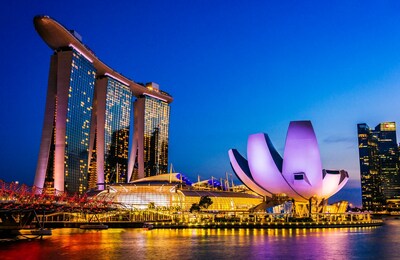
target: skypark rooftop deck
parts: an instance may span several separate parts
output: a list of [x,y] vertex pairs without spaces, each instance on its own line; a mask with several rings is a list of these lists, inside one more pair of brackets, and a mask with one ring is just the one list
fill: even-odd
[[104,63],[85,45],[72,32],[59,23],[48,16],[41,15],[34,18],[34,22],[35,28],[38,33],[50,48],[56,51],[63,48],[69,47],[74,49],[80,53],[91,62],[92,62],[97,71],[97,75],[103,75],[111,77],[129,86],[135,96],[148,95],[164,101],[170,103],[174,100],[170,95],[163,91],[156,89],[151,89],[135,82],[116,71]]

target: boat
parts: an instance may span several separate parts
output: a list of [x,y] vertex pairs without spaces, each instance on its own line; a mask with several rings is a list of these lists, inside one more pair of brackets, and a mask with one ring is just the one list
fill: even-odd
[[108,225],[100,224],[83,224],[85,225],[80,225],[80,229],[108,229]]
[[143,225],[143,229],[148,230],[152,230],[154,228],[153,224],[149,223],[144,223]]

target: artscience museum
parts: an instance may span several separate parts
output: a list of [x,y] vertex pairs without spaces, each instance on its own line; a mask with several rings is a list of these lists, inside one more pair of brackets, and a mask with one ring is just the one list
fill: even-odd
[[336,193],[347,183],[349,176],[345,170],[327,170],[322,168],[322,165],[317,140],[312,125],[310,121],[292,121],[289,126],[284,150],[283,159],[274,147],[268,135],[263,133],[253,134],[249,136],[247,146],[247,160],[235,149],[229,150],[229,157],[232,168],[239,179],[250,189],[266,198],[288,197],[298,202],[306,202],[312,199],[319,201],[324,201]]

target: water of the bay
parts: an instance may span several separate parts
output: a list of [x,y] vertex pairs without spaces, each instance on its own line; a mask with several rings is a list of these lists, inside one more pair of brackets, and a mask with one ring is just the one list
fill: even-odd
[[140,229],[112,229],[97,231],[74,229],[53,229],[53,235],[42,240],[27,240],[14,242],[0,243],[0,259],[126,259],[252,259],[400,259],[400,220],[387,220],[383,226],[371,228],[305,229],[167,229],[155,229],[148,231]]

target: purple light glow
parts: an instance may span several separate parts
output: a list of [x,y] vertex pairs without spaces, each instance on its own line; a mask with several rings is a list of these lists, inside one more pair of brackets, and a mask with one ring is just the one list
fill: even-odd
[[326,174],[325,178],[323,179],[322,192],[323,196],[329,197],[333,195],[333,194],[337,192],[340,179],[341,175],[339,174]]
[[232,167],[238,178],[254,191],[262,195],[266,195],[259,192],[260,189],[268,191],[274,194],[284,194],[299,201],[304,201],[314,197],[321,199],[327,199],[341,189],[347,182],[349,177],[346,171],[325,171],[323,172],[318,145],[312,125],[310,121],[295,121],[290,123],[286,140],[283,162],[270,141],[267,135],[261,133],[250,135],[248,139],[248,145],[247,150],[249,171],[246,175],[246,170],[242,168],[245,163],[239,164],[239,159],[244,160],[239,154],[236,156],[233,150],[229,150],[229,155]]
[[127,86],[129,86],[129,83],[126,82],[108,73],[105,73],[104,75],[112,78],[118,81]]
[[257,184],[274,194],[280,193],[284,193],[289,196],[293,197],[297,196],[283,177],[274,160],[271,154],[271,152],[267,144],[265,135],[261,133],[249,135],[248,142],[247,151],[248,157],[248,161],[251,174]]
[[69,44],[69,48],[70,47],[74,49],[87,59],[90,63],[94,63],[92,62],[94,61],[85,54],[83,53],[85,52],[81,51],[81,49],[77,47],[73,44]]
[[240,178],[243,183],[250,189],[261,195],[266,196],[271,196],[273,195],[269,192],[263,189],[259,186],[249,177],[247,175],[239,164],[233,152],[233,150],[229,150],[228,152],[232,168],[233,168],[236,173],[240,174],[241,178]]
[[142,94],[156,99],[166,102],[168,101],[164,99],[150,94],[148,93],[144,93]]
[[[299,193],[306,197],[311,197],[322,192],[322,167],[318,145],[312,125],[310,121],[296,121],[290,123],[286,139],[282,171],[283,175],[292,187]],[[305,173],[304,179],[295,181],[294,178],[295,173]]]

